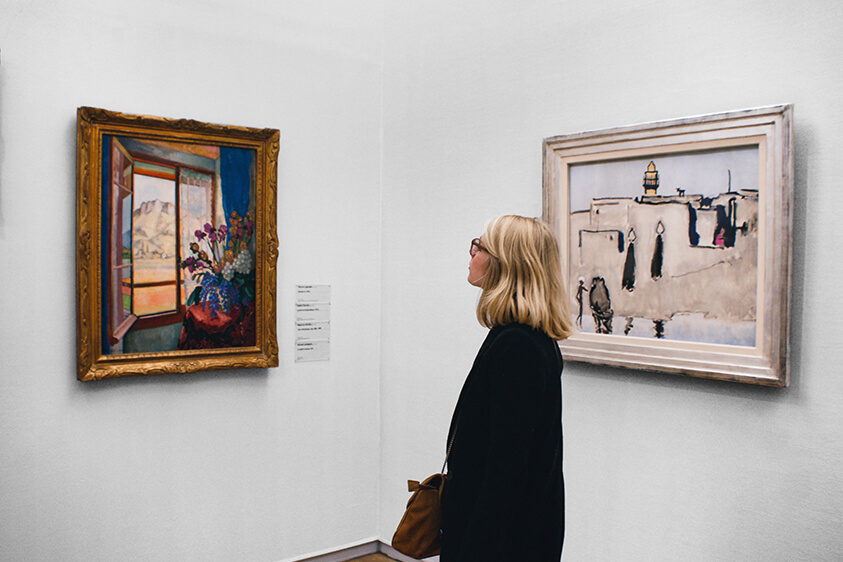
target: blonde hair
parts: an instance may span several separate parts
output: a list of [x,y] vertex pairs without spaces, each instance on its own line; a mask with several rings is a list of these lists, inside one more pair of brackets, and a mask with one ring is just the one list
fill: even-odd
[[483,244],[490,256],[476,313],[480,323],[488,328],[513,323],[522,323],[543,331],[553,339],[560,340],[567,338],[572,332],[571,319],[562,275],[559,248],[555,235],[548,225],[541,220],[513,215],[494,217],[487,223],[483,238]]

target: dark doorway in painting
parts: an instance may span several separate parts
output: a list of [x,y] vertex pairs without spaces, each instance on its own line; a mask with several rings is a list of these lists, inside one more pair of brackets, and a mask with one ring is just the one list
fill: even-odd
[[651,263],[651,277],[653,280],[657,280],[661,278],[664,259],[664,244],[663,235],[665,230],[663,223],[659,220],[656,230],[656,235]]
[[634,230],[630,230],[629,237],[629,242],[622,275],[622,288],[630,292],[634,291],[635,281],[635,270],[636,266],[635,249],[635,235]]

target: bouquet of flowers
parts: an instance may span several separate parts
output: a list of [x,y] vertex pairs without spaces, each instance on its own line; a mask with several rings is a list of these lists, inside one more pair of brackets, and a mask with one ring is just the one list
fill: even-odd
[[[219,309],[227,314],[233,307],[251,302],[255,295],[255,281],[254,260],[249,248],[255,225],[251,213],[241,218],[235,210],[226,225],[215,228],[209,223],[205,224],[203,230],[196,230],[194,234],[196,240],[190,244],[191,255],[180,262],[181,269],[187,269],[199,284],[187,299],[187,306],[200,303],[204,306],[209,306],[213,317]],[[203,244],[210,252],[203,249]]]

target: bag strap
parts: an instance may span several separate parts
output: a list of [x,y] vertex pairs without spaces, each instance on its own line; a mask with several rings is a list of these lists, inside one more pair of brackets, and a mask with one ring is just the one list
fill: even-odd
[[446,453],[446,455],[441,472],[443,474],[445,474],[445,470],[454,440],[458,427],[459,418],[458,416],[455,425],[454,430],[452,434]]

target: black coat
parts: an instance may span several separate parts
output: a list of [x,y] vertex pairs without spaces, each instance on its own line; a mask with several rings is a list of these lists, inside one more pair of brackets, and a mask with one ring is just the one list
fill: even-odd
[[560,562],[564,532],[564,489],[562,469],[561,384],[562,357],[555,341],[542,332],[521,324],[493,327],[482,345],[461,392],[451,424],[449,439],[455,435],[448,463],[449,478],[443,499],[441,562]]

